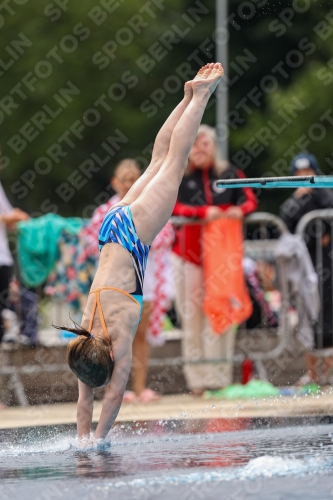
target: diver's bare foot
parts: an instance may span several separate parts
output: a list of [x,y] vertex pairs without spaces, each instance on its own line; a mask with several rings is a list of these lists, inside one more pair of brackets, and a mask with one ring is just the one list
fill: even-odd
[[206,94],[211,95],[214,91],[221,80],[224,72],[221,63],[211,63],[201,68],[196,76],[192,82],[192,86],[194,95]]
[[191,82],[199,80],[206,79],[209,74],[214,66],[214,63],[208,63],[199,70],[197,74]]
[[191,100],[193,96],[192,81],[187,81],[184,86],[184,90],[185,98]]
[[214,63],[209,63],[202,67],[197,74],[194,79],[186,82],[184,88],[185,97],[189,99],[192,99],[193,95],[193,88],[192,86],[194,81],[199,79],[206,78],[206,76],[210,73],[211,69],[210,70],[210,65],[214,66]]
[[207,73],[211,72],[209,68],[210,64],[207,64],[201,68],[197,74],[194,79],[186,82],[184,88],[185,97],[192,99],[193,95],[193,89],[192,85],[194,80],[205,78]]

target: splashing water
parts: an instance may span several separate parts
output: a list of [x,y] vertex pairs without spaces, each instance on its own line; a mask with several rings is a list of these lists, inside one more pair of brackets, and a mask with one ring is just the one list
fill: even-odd
[[[237,485],[245,490],[248,484],[274,484],[280,493],[279,499],[300,498],[290,496],[295,481],[299,481],[298,491],[305,489],[301,499],[332,498],[321,489],[333,488],[333,448],[332,427],[313,418],[305,420],[233,419],[171,421],[163,422],[138,422],[118,425],[107,440],[102,443],[81,445],[77,441],[74,428],[70,426],[54,428],[26,429],[11,431],[0,431],[0,499],[4,500],[17,498],[23,493],[25,500],[35,500],[40,489],[50,485],[67,500],[78,498],[82,500],[94,498],[98,491],[112,492],[112,499],[138,498],[138,491],[142,498],[171,498],[175,491],[184,493],[200,488],[205,492],[203,498],[220,498],[216,489],[222,487],[225,492]],[[317,481],[314,489],[305,486],[310,478],[324,477],[326,481]],[[263,491],[252,498],[266,498]],[[291,423],[316,425],[290,425]]]

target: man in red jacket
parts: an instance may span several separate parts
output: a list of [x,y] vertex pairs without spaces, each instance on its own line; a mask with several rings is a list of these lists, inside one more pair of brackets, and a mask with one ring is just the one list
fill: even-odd
[[[232,327],[221,335],[214,334],[204,313],[202,303],[204,296],[204,280],[202,267],[201,240],[202,224],[223,217],[241,219],[256,209],[257,205],[256,197],[250,188],[228,189],[215,188],[216,179],[245,177],[241,170],[220,159],[217,151],[215,129],[206,125],[200,125],[197,137],[190,153],[188,170],[184,177],[179,189],[179,194],[173,215],[202,219],[200,223],[186,225],[179,229],[173,250],[175,271],[177,308],[181,318],[184,335],[182,346],[183,357],[187,360],[227,358],[233,355],[236,328]],[[185,365],[184,371],[187,383],[193,394],[202,394],[206,388],[217,389],[232,382],[232,363],[210,364]]]

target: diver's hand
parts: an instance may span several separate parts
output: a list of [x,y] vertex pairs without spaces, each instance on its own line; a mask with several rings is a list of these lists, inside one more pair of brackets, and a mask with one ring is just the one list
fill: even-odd
[[93,447],[96,441],[92,435],[88,436],[84,436],[78,439],[78,447],[84,449]]

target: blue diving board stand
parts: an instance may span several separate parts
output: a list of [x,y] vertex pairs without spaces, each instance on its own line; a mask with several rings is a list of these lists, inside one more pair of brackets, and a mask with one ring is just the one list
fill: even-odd
[[276,177],[254,178],[216,180],[216,186],[219,188],[241,188],[246,187],[263,189],[276,188],[297,188],[301,187],[320,188],[333,188],[333,176],[289,176],[285,177]]

